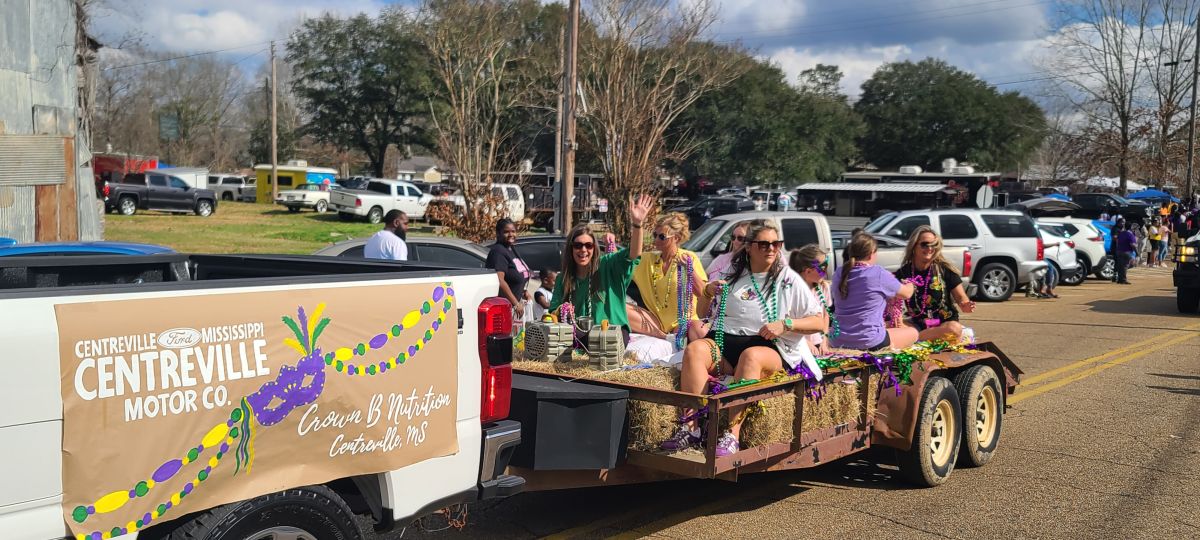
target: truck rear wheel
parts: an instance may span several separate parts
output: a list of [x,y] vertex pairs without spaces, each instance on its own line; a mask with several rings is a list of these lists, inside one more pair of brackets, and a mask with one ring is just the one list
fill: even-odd
[[225,505],[201,514],[171,533],[169,540],[360,540],[362,536],[346,503],[333,491],[323,486],[308,486],[265,495],[249,500]]
[[382,222],[384,214],[382,208],[378,207],[372,207],[367,216],[367,221],[372,224],[378,224]]
[[1177,308],[1180,313],[1195,313],[1200,310],[1200,288],[1177,288]]
[[954,385],[961,400],[961,407],[963,422],[962,438],[959,459],[962,464],[973,467],[983,466],[990,460],[999,443],[1001,433],[1004,404],[1004,396],[1000,380],[993,369],[984,365],[975,365],[961,372],[954,379]]
[[975,275],[980,276],[978,291],[979,298],[986,301],[999,302],[1009,299],[1017,287],[1017,280],[1014,271],[1006,265],[1001,263],[989,263],[980,268]]
[[960,446],[961,428],[960,400],[954,386],[947,378],[932,375],[925,383],[911,446],[908,451],[901,453],[899,461],[901,474],[909,481],[921,487],[932,487],[942,484],[952,473]]

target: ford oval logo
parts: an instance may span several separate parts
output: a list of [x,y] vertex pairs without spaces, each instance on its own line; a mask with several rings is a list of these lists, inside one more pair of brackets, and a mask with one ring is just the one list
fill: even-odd
[[161,346],[172,349],[180,349],[194,346],[200,341],[201,335],[199,331],[191,328],[174,328],[160,333],[158,337],[158,342]]

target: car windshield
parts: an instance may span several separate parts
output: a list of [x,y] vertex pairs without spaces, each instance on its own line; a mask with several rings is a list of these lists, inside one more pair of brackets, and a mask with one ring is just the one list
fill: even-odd
[[888,213],[881,216],[870,223],[865,227],[865,231],[875,234],[881,234],[892,221],[896,218],[897,214],[895,213]]
[[1118,202],[1125,205],[1138,204],[1126,198],[1115,194],[1111,196]]
[[699,252],[709,245],[712,239],[721,232],[728,222],[724,220],[716,219],[710,219],[694,232],[689,240],[681,245],[682,248],[694,252]]

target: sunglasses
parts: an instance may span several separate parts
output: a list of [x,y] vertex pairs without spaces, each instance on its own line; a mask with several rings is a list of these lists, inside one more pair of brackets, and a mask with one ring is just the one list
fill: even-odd
[[824,260],[819,263],[814,261],[811,265],[813,269],[817,272],[822,279],[826,278],[827,274],[828,263],[828,259]]
[[918,244],[920,248],[929,250],[936,249],[940,247],[940,243],[936,242],[921,242]]
[[730,238],[734,241],[741,242],[745,242],[747,237],[744,235],[734,235]]
[[664,241],[671,237],[666,234],[662,233],[656,233],[653,235],[656,240],[660,241]]
[[573,242],[572,247],[576,250],[594,250],[595,246],[594,242]]
[[781,248],[784,242],[782,240],[770,241],[761,240],[759,241],[752,241],[748,243],[755,245],[760,249],[765,250],[773,249],[777,250]]

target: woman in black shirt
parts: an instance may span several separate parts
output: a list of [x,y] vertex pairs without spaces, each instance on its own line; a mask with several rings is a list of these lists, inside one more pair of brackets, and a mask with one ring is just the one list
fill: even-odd
[[515,223],[507,218],[501,218],[496,225],[496,242],[491,246],[486,260],[485,267],[496,271],[498,276],[500,297],[505,298],[512,304],[519,321],[524,315],[524,300],[527,296],[525,288],[530,275],[529,267],[517,255],[513,248],[517,240],[517,233]]
[[906,302],[906,315],[919,332],[919,340],[948,339],[956,340],[962,335],[963,326],[959,321],[959,312],[972,313],[976,304],[967,297],[958,268],[944,258],[942,251],[942,239],[929,226],[920,226],[910,236],[902,266],[894,273],[901,282],[912,282],[915,286],[915,292]]

